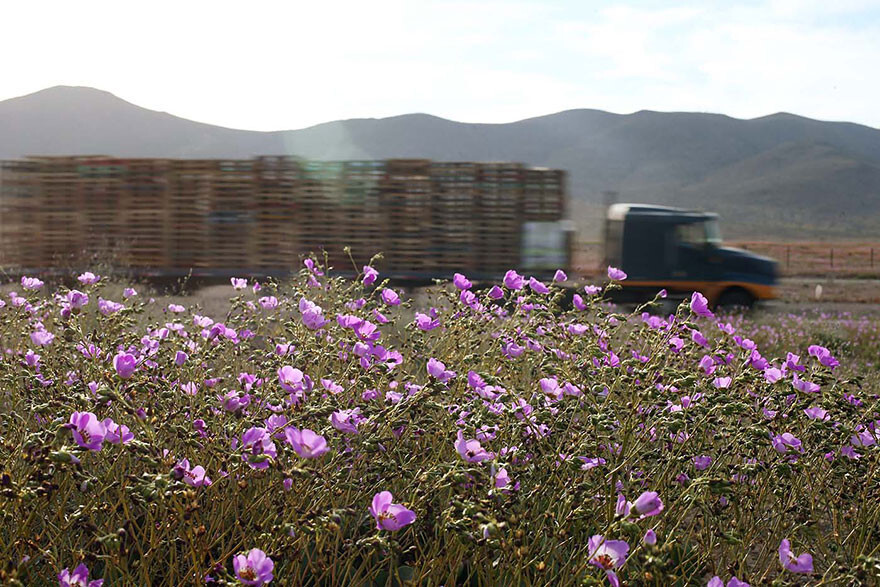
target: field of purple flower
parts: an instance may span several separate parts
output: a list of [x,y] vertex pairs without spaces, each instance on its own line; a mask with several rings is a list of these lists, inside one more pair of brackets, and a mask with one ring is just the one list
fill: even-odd
[[[714,316],[699,293],[665,318],[639,309],[627,315],[602,301],[604,289],[587,287],[564,309],[565,289],[511,272],[494,288],[477,291],[464,275],[434,288],[424,309],[389,287],[369,265],[355,282],[330,277],[310,259],[297,278],[285,284],[232,280],[227,307],[208,315],[197,299],[166,304],[128,286],[85,273],[74,290],[27,277],[0,301],[1,580],[16,585],[230,584],[353,585],[840,585],[875,584],[880,571],[880,319],[826,314]],[[626,275],[609,267],[609,289]]]

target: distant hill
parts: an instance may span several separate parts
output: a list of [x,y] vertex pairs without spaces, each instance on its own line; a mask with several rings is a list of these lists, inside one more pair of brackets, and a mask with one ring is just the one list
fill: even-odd
[[32,154],[103,154],[126,157],[243,158],[264,154],[290,154],[319,159],[374,159],[396,157],[424,157],[439,160],[508,160],[569,170],[574,218],[589,232],[599,226],[594,215],[605,191],[618,192],[617,200],[671,204],[720,211],[724,228],[727,235],[755,238],[878,238],[880,234],[880,130],[851,123],[818,121],[784,113],[744,121],[717,114],[639,112],[623,116],[596,110],[572,110],[505,124],[460,123],[424,114],[410,114],[381,119],[358,119],[330,122],[300,130],[265,132],[237,130],[199,123],[133,105],[106,92],[90,88],[61,86],[0,102],[0,158],[15,158]]

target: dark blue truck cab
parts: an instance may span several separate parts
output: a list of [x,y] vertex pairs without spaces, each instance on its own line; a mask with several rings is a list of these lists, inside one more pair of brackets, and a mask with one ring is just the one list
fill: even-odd
[[666,289],[672,297],[684,297],[695,291],[702,292],[713,306],[750,306],[756,301],[776,298],[777,265],[774,260],[739,249],[722,246],[717,214],[659,206],[620,203],[609,206],[606,217],[604,241],[605,263],[622,269],[629,275],[615,298],[622,302],[637,302],[652,299],[659,289]]

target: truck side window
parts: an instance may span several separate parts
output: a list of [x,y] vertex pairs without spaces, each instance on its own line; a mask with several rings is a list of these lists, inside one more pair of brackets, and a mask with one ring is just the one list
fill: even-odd
[[697,223],[691,223],[678,225],[675,230],[677,243],[685,244],[697,247],[702,247],[707,242],[704,224],[697,221]]

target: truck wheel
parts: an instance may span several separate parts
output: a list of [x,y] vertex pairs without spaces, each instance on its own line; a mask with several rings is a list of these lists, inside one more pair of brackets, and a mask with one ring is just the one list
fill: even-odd
[[731,288],[722,292],[716,303],[716,308],[735,311],[740,310],[747,310],[751,308],[755,301],[754,297],[747,290],[740,288]]

